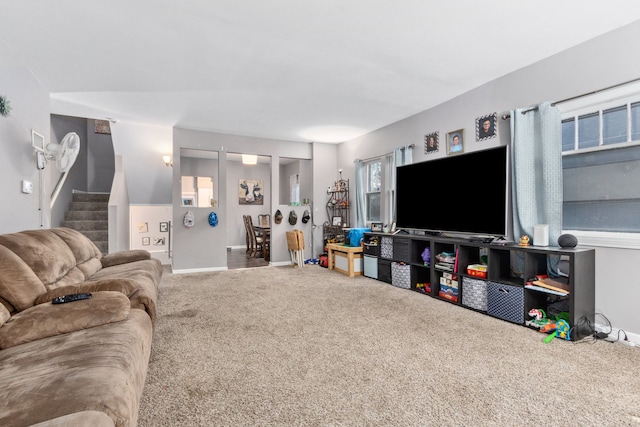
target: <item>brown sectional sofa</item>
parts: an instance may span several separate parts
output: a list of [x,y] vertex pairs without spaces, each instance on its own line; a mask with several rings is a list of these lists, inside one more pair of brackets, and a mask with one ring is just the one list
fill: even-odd
[[[66,228],[53,228],[0,235],[0,426],[135,426],[149,359],[156,314],[157,293],[162,274],[162,265],[146,251],[132,250],[103,255],[91,241],[79,232]],[[52,299],[58,296],[89,292],[92,298],[61,304],[52,304]]]

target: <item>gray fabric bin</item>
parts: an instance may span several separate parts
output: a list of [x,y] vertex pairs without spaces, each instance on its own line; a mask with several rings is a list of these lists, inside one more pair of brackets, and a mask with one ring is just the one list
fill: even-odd
[[463,277],[462,282],[462,305],[478,310],[487,311],[487,282],[483,280],[466,277]]

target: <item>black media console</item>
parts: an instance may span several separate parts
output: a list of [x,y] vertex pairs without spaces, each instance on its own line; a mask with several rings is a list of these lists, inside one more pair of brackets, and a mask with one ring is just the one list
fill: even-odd
[[[568,322],[572,339],[584,336],[593,325],[595,312],[595,250],[588,248],[568,248],[525,246],[514,244],[496,244],[483,241],[437,236],[375,233],[364,233],[364,275],[396,286],[415,291],[511,322],[539,329],[540,325],[535,323],[529,313],[534,309],[542,310],[550,319],[559,316]],[[552,277],[546,280],[548,262],[559,265],[559,269],[568,277]],[[533,283],[537,279],[542,279],[544,286],[539,286]]]

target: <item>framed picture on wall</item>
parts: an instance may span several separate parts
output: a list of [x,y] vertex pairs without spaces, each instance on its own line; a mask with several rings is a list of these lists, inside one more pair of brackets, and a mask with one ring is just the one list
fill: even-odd
[[447,136],[448,154],[455,154],[464,152],[463,138],[463,128],[458,130],[454,131],[448,133]]
[[150,237],[143,237],[142,240],[142,245],[146,246],[149,245],[150,245]]
[[159,231],[162,232],[168,232],[168,222],[160,222],[159,227]]
[[497,112],[492,113],[492,114],[476,118],[476,141],[481,141],[497,137]]
[[240,205],[263,205],[264,201],[264,181],[257,179],[239,179],[238,200]]
[[439,132],[434,132],[432,133],[426,134],[424,138],[425,140],[425,146],[424,150],[425,154],[431,154],[437,152],[439,149]]
[[341,226],[342,224],[342,216],[333,216],[332,219],[332,225],[335,226]]

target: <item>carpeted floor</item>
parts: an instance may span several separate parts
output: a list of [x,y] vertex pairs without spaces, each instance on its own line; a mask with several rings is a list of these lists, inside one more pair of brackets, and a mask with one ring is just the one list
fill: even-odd
[[211,273],[176,275],[166,272],[160,287],[159,315],[138,423],[142,427],[177,426],[542,426],[640,426],[640,350],[617,343],[553,341],[545,345],[539,332],[365,277],[350,278],[315,265],[301,267],[269,267]]

